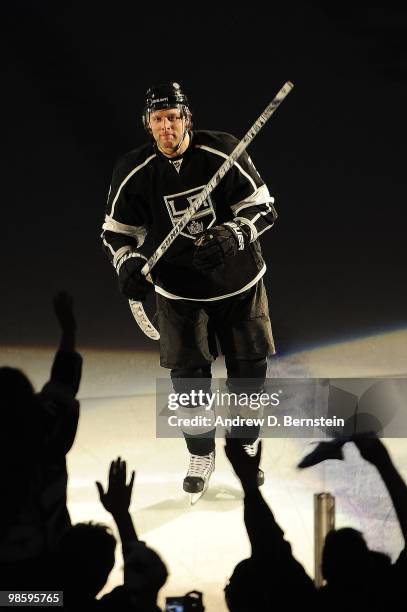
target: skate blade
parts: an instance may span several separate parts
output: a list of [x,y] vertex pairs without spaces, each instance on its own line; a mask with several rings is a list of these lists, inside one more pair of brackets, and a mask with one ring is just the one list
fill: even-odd
[[204,495],[208,488],[208,483],[203,490],[199,492],[195,493],[190,493],[188,494],[189,500],[189,505],[192,506],[196,504],[201,498]]
[[201,498],[205,492],[205,490],[202,491],[198,493],[190,493],[189,496],[189,505],[192,506],[196,504]]

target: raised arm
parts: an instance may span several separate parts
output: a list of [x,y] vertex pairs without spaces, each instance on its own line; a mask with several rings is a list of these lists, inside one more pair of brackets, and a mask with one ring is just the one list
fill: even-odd
[[72,296],[66,292],[60,292],[54,298],[53,302],[55,314],[61,329],[61,334],[59,347],[54,360],[51,372],[51,381],[57,382],[61,383],[71,389],[74,397],[78,391],[81,378],[82,360],[80,354],[76,352],[76,319],[74,313]]
[[252,556],[273,555],[276,551],[276,546],[280,551],[281,545],[290,548],[288,543],[283,540],[284,533],[278,525],[271,510],[265,501],[257,485],[257,476],[261,455],[261,441],[259,444],[256,456],[250,457],[245,451],[241,444],[239,439],[226,437],[225,452],[235,472],[241,483],[244,493],[244,519],[252,550]]
[[151,549],[143,542],[138,539],[136,532],[129,510],[135,475],[133,470],[127,485],[127,471],[126,462],[119,457],[110,464],[108,488],[106,492],[100,482],[96,482],[100,500],[105,509],[111,514],[117,526],[121,539],[124,563],[124,584],[129,593],[136,610],[156,611],[156,601],[158,592],[165,582],[168,574],[165,565],[157,553]]
[[258,563],[259,567],[266,568],[270,575],[269,585],[261,588],[270,588],[272,593],[274,583],[277,590],[286,592],[287,596],[295,599],[313,597],[315,592],[311,578],[307,575],[303,567],[295,558],[292,553],[291,546],[284,538],[284,533],[277,523],[271,510],[265,501],[257,485],[257,474],[261,453],[261,442],[259,443],[258,452],[254,458],[247,455],[239,439],[227,438],[225,450],[227,456],[242,485],[244,492],[244,519],[247,532],[252,548],[252,560]]
[[53,302],[55,314],[61,329],[61,336],[59,350],[73,352],[76,347],[76,330],[77,326],[73,308],[73,299],[71,295],[64,291],[62,291],[55,295]]
[[120,457],[112,461],[110,465],[108,481],[108,487],[105,493],[101,482],[96,482],[100,500],[105,509],[111,514],[117,526],[121,540],[124,556],[132,543],[138,541],[136,532],[129,510],[135,475],[135,471],[132,471],[129,483],[126,485],[127,475],[127,467],[125,462]]
[[407,488],[406,484],[394,465],[388,451],[381,441],[381,440],[373,436],[363,437],[355,436],[354,442],[364,459],[376,467],[387,489],[392,501],[401,529],[405,544],[407,543]]
[[40,394],[41,402],[43,406],[46,425],[46,444],[49,455],[65,455],[72,447],[76,434],[79,416],[79,403],[75,398],[80,384],[82,368],[82,357],[76,350],[76,321],[73,309],[73,299],[67,292],[60,292],[55,296],[53,301],[54,311],[61,330],[61,335],[58,349],[55,355],[52,367],[50,380],[43,388]]

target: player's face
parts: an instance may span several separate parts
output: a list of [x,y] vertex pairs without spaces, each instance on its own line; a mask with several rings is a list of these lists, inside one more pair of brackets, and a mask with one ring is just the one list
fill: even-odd
[[177,147],[183,136],[185,125],[185,120],[181,115],[180,109],[175,108],[170,109],[164,109],[155,111],[150,114],[149,123],[153,137],[161,150],[165,153],[170,155]]

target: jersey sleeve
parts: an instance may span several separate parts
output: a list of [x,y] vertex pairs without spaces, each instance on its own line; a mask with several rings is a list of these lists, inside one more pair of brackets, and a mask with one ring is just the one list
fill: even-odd
[[128,256],[130,252],[135,252],[142,246],[147,236],[150,224],[148,208],[143,192],[140,174],[145,166],[151,158],[147,158],[144,163],[136,161],[132,163],[127,160],[119,161],[114,170],[106,207],[106,212],[101,234],[102,246],[113,266],[118,271],[123,256]]
[[[277,218],[277,214],[274,204],[274,197],[270,195],[268,188],[265,184],[247,152],[245,150],[242,155],[237,159],[230,171],[226,177],[225,188],[227,192],[226,195],[235,219],[239,220],[247,226],[250,230],[251,242],[255,240],[263,233],[272,227]],[[230,142],[228,142],[229,154],[238,143],[238,140],[230,136]]]

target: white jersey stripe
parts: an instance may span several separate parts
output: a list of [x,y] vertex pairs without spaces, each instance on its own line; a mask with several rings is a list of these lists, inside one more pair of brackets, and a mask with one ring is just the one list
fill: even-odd
[[261,236],[261,235],[272,227],[273,227],[274,223],[272,225],[268,226],[259,232],[258,231],[257,237]]
[[143,226],[132,226],[121,223],[117,221],[110,216],[106,214],[104,225],[103,223],[102,229],[105,231],[110,231],[118,233],[132,237],[137,240],[137,246],[141,247],[145,240],[147,233],[147,229]]
[[166,297],[170,299],[179,300],[197,301],[204,302],[215,301],[231,297],[239,294],[251,288],[263,276],[266,271],[266,266],[265,264],[255,278],[250,281],[247,285],[235,292],[211,298],[204,299],[200,298],[198,299],[185,297],[176,295],[168,292],[155,284],[155,292]]
[[149,157],[141,164],[139,165],[130,172],[123,181],[120,185],[115,197],[112,203],[112,207],[110,213],[110,215],[112,218],[114,214],[114,210],[117,199],[118,199],[122,189],[129,179],[137,172],[142,168],[148,164],[152,159],[156,157],[156,154],[154,154]]
[[236,204],[231,206],[231,207],[235,214],[239,212],[245,208],[253,206],[258,206],[266,204],[268,205],[274,203],[274,197],[271,196],[268,189],[265,184],[256,190],[256,192],[249,197]]
[[109,249],[113,257],[115,254],[115,252],[110,244],[103,238],[102,237],[102,241],[105,246]]
[[[199,148],[207,151],[222,157],[225,159],[228,159],[228,155],[224,153],[223,152],[212,148],[205,145],[195,145],[196,148]],[[244,171],[242,167],[235,161],[234,164],[239,170],[249,181],[253,187],[255,193],[256,190],[257,192],[257,187],[254,181],[250,175]]]

